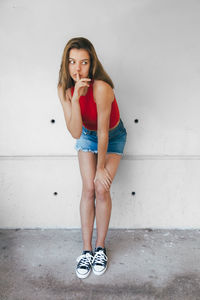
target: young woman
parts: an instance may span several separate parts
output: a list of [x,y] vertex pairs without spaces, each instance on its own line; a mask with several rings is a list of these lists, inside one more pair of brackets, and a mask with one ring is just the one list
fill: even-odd
[[[73,138],[77,139],[75,148],[78,152],[78,156],[81,178],[82,176],[82,194],[80,204],[80,211],[83,245],[83,252],[77,259],[76,273],[79,278],[86,278],[92,269],[95,275],[100,275],[104,273],[107,267],[107,262],[108,258],[106,254],[105,241],[109,224],[111,212],[111,204],[110,187],[117,171],[126,141],[127,132],[120,117],[119,110],[113,90],[114,87],[112,81],[102,66],[99,60],[92,44],[87,38],[80,37],[70,39],[64,49],[59,75],[58,88],[58,94],[63,109],[67,127]],[[95,215],[96,217],[97,237],[94,254],[92,248],[92,238]]]

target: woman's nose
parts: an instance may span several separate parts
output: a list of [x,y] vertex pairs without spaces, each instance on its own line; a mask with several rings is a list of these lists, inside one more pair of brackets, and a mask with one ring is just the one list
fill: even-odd
[[77,64],[76,66],[76,70],[79,71],[80,71],[80,64]]

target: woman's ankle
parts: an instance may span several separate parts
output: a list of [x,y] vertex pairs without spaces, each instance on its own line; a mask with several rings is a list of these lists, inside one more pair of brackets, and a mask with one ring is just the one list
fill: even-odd
[[96,244],[95,248],[102,247],[100,248],[105,248],[105,243],[99,242],[101,243],[96,242]]
[[92,251],[92,246],[84,245],[83,246],[83,251]]

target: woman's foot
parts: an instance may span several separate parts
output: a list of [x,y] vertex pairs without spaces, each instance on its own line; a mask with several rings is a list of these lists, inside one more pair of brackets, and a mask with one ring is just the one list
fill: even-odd
[[106,249],[101,247],[97,247],[96,249],[95,247],[94,259],[93,257],[92,267],[93,273],[96,275],[101,275],[106,271],[107,267],[107,263],[108,257],[106,255]]
[[94,252],[85,250],[86,251],[83,251],[82,255],[80,255],[77,259],[78,264],[77,265],[76,269],[76,273],[78,277],[79,278],[83,279],[89,276],[90,272],[91,272],[93,257],[93,253]]

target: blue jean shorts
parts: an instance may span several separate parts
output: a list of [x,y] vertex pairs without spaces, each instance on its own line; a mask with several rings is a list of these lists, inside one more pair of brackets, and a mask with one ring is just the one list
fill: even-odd
[[[115,153],[121,155],[123,154],[127,136],[127,132],[121,119],[118,125],[113,129],[109,130],[109,139],[108,144],[107,153]],[[98,153],[98,142],[97,131],[89,130],[83,126],[82,127],[82,133],[79,139],[78,138],[75,145],[75,149],[78,151],[81,150],[85,152],[89,152]]]

